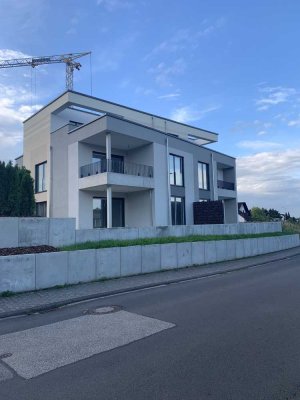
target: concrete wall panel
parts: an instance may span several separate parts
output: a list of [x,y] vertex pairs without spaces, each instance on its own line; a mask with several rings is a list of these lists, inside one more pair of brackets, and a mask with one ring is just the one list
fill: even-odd
[[157,244],[158,245],[152,245],[142,246],[142,273],[146,273],[150,272],[159,271],[161,267],[161,245]]
[[203,243],[205,243],[205,262],[206,264],[213,263],[217,261],[216,246],[216,242],[214,241],[208,241]]
[[75,230],[76,220],[71,218],[50,218],[49,221],[49,245],[56,247],[74,244],[75,242]]
[[176,243],[168,243],[170,244],[165,244],[161,245],[161,269],[173,269],[178,267],[177,260],[177,256]]
[[142,263],[141,246],[131,246],[127,247],[121,247],[121,275],[124,276],[139,274],[142,272]]
[[217,262],[224,261],[228,259],[227,256],[227,241],[225,240],[215,241],[216,247],[216,255],[217,259],[216,260]]
[[49,233],[48,218],[19,218],[19,246],[24,246],[47,245],[49,242]]
[[63,285],[67,283],[68,279],[68,252],[56,252],[54,253],[46,253],[36,254],[36,289],[42,289],[52,287],[58,285]]
[[88,282],[96,279],[96,250],[92,249],[87,250],[73,251],[68,252],[68,284],[75,284],[81,282]]
[[6,291],[18,292],[34,290],[35,288],[35,255],[18,255],[16,256],[5,256],[0,257],[0,293]]
[[192,249],[190,241],[185,243],[177,243],[177,264],[178,268],[182,267],[191,266],[192,264]]
[[96,250],[96,279],[116,278],[121,276],[121,248],[106,248],[104,249],[100,249]]
[[18,247],[19,240],[18,235],[19,235],[18,226],[18,218],[5,217],[1,217],[0,220],[0,248],[13,247]]
[[191,243],[192,249],[192,265],[203,265],[205,262],[205,243],[203,242],[193,242]]

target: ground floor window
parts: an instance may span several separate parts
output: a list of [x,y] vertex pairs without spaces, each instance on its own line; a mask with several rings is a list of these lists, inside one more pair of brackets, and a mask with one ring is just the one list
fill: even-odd
[[[107,198],[93,197],[93,228],[107,228]],[[112,198],[112,227],[125,227],[124,206],[124,198]]]
[[47,215],[47,202],[37,202],[36,205],[36,216],[39,217],[46,217]]
[[171,200],[171,211],[172,221],[172,225],[184,225],[185,223],[185,201],[183,197],[173,197],[172,195]]

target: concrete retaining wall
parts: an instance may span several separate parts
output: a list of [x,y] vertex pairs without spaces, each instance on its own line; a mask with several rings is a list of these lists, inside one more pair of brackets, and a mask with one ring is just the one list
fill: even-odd
[[235,234],[248,234],[278,232],[282,231],[282,226],[280,222],[261,223],[247,223],[212,225],[169,226],[138,228],[87,229],[75,230],[75,219],[71,218],[5,218],[0,217],[0,248],[42,245],[51,245],[56,247],[78,243],[83,243],[89,241],[96,241],[112,239],[115,240],[123,240],[154,237],[180,236],[195,235],[212,235]]
[[76,230],[76,243],[83,243],[89,241],[112,240],[123,240],[156,237],[164,237],[173,236],[178,237],[190,235],[214,235],[237,234],[252,234],[261,233],[282,232],[282,227],[281,222],[270,222],[268,223],[249,223],[205,225],[172,226],[151,227],[141,228],[123,228],[101,229],[84,229]]
[[13,256],[0,257],[0,292],[7,291],[17,292],[34,290],[51,287],[58,285],[71,284],[107,278],[113,278],[163,270],[179,268],[194,265],[202,265],[222,261],[254,256],[295,247],[300,245],[299,234],[285,236],[248,239],[200,242],[175,243],[140,246],[121,247],[92,250],[88,250]]
[[11,247],[17,247],[41,245],[61,246],[73,244],[75,243],[75,219],[69,218],[23,218],[1,217],[0,220],[0,248]]

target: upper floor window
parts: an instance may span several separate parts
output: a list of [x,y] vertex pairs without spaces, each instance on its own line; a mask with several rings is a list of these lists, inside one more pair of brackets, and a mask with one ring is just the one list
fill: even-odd
[[46,191],[46,162],[44,162],[35,166],[35,192],[37,193]]
[[178,156],[170,153],[169,157],[170,183],[171,185],[182,186],[184,185],[183,172],[183,157]]
[[209,190],[209,168],[208,164],[200,162],[198,162],[198,179],[199,189]]

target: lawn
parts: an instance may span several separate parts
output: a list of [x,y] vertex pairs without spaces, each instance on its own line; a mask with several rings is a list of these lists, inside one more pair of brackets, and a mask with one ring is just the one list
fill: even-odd
[[106,248],[117,247],[123,247],[141,245],[165,244],[170,243],[197,242],[204,241],[227,240],[232,240],[253,238],[272,237],[281,236],[289,234],[291,232],[276,232],[274,233],[250,234],[219,235],[194,235],[179,237],[167,237],[145,238],[136,239],[128,240],[107,240],[91,242],[80,243],[72,245],[61,247],[60,250],[65,251]]

